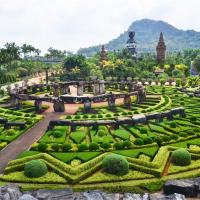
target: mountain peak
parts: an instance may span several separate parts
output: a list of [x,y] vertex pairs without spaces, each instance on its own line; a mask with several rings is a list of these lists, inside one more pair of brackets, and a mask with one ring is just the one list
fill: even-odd
[[[179,51],[190,48],[200,48],[200,32],[197,32],[193,30],[188,30],[184,31],[179,29],[168,23],[161,20],[145,19],[140,19],[142,20],[137,20],[132,23],[129,27],[128,30],[121,34],[116,38],[105,44],[106,48],[111,51],[120,49],[124,48],[128,37],[128,32],[131,31],[135,31],[135,37],[137,44],[137,50],[140,52],[155,52],[156,46],[159,39],[160,33],[162,32],[164,36],[167,48],[167,51]],[[100,50],[100,44],[99,46],[95,46],[87,48],[83,48],[78,51],[78,53],[85,54],[83,55],[89,56],[95,53]]]

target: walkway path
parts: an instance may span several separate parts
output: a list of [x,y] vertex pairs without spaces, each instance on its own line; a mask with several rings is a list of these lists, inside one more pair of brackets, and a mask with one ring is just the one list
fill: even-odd
[[6,148],[1,151],[0,152],[0,174],[4,172],[3,171],[6,166],[10,160],[12,160],[16,159],[18,155],[22,153],[23,151],[28,150],[33,143],[38,141],[42,136],[45,132],[49,123],[50,120],[54,120],[59,118],[61,116],[65,114],[63,113],[48,112],[51,110],[51,106],[43,115],[45,117],[41,121],[36,124],[17,139],[9,144]]

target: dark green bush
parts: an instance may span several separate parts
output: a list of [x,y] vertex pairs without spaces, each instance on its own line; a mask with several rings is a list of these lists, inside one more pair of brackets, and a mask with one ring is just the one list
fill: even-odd
[[55,143],[51,145],[51,148],[55,151],[57,152],[57,150],[58,152],[60,147],[59,144]]
[[187,137],[187,133],[185,132],[181,132],[180,131],[179,136],[183,137]]
[[176,140],[178,139],[178,135],[176,135],[174,134],[170,136],[171,139]]
[[101,147],[106,150],[108,150],[111,146],[111,144],[106,142],[105,142],[101,144]]
[[135,110],[137,111],[134,111],[134,114],[139,114],[139,111]]
[[129,140],[125,140],[124,142],[123,140],[123,146],[127,148],[130,148],[132,144],[131,143]]
[[72,145],[70,144],[63,144],[62,148],[64,152],[67,152],[71,150],[72,149]]
[[115,144],[114,142],[114,147],[116,150],[120,150],[124,148],[123,142],[116,142]]
[[53,137],[55,138],[59,138],[63,136],[63,133],[58,131],[57,131],[53,133]]
[[113,117],[111,116],[113,115],[109,114],[104,115],[107,117]]
[[44,175],[48,172],[47,166],[46,166],[45,162],[44,162],[40,160],[32,160],[25,164],[24,171],[25,176],[29,177],[30,178],[36,178],[40,177]]
[[143,127],[143,128],[140,129],[140,133],[143,134],[147,134],[147,129]]
[[165,142],[169,142],[171,138],[168,136],[166,135],[162,137],[163,141]]
[[140,138],[136,138],[134,142],[135,145],[143,145],[144,143],[144,141]]
[[69,114],[67,117],[66,115],[66,119],[71,119],[72,118]]
[[15,135],[15,130],[13,129],[9,129],[8,131],[7,129],[7,134],[8,136],[12,136]]
[[97,143],[90,143],[89,148],[89,150],[94,151],[99,149],[99,147]]
[[82,118],[81,117],[80,115],[77,115],[73,118],[78,119]]
[[171,122],[170,125],[171,128],[176,128],[176,122]]
[[129,165],[127,160],[123,157],[119,155],[111,154],[109,155],[108,155],[103,159],[102,164],[104,171],[111,174],[119,175],[123,175],[128,173],[129,171]]
[[197,120],[198,119],[194,116],[193,115],[190,119],[191,122],[193,122]]
[[106,132],[105,131],[100,129],[100,131],[99,129],[97,133],[99,137],[102,137],[106,135]]
[[191,162],[191,155],[186,149],[182,148],[181,148],[179,149],[178,149],[172,152],[172,154],[171,158],[173,163],[179,166],[185,166],[190,164]]
[[31,116],[27,113],[23,116],[27,117]]
[[180,105],[183,106],[186,104],[182,101],[181,103],[180,101]]
[[194,135],[194,132],[192,130],[188,130],[186,131],[187,135]]
[[87,144],[79,144],[78,147],[78,151],[84,151],[88,150],[88,148]]
[[153,143],[153,141],[151,137],[144,137],[143,140],[144,144],[149,144]]
[[162,137],[155,137],[154,139],[154,143],[155,142],[160,146],[161,146],[163,141]]
[[47,148],[48,147],[46,143],[39,143],[38,147],[38,151],[42,152],[46,152],[45,151]]

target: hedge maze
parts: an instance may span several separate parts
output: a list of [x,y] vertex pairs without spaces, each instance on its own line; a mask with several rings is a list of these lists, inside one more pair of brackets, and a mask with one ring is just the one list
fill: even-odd
[[[98,107],[94,108],[93,113],[84,113],[82,108],[74,115],[63,116],[61,120],[62,124],[52,122],[40,140],[32,145],[29,151],[23,152],[17,159],[10,162],[4,171],[4,175],[0,177],[0,180],[4,182],[17,182],[25,189],[31,189],[43,187],[56,188],[62,188],[63,184],[78,190],[86,188],[89,189],[105,189],[111,191],[132,191],[141,192],[148,191],[152,192],[160,189],[166,180],[193,177],[200,176],[200,103],[199,98],[189,96],[182,92],[171,86],[147,86],[147,97],[141,104],[135,103],[133,98],[132,103],[129,109],[119,104],[113,111],[106,107]],[[121,175],[110,174],[104,170],[102,163],[107,156],[112,154],[122,156],[128,163],[129,169],[128,173]],[[47,172],[41,177],[32,178],[25,176],[24,170],[26,164],[33,160],[39,160],[45,163],[47,167]],[[184,164],[181,166],[175,161],[174,155],[182,158]],[[12,116],[14,120],[23,118],[26,122],[30,117],[20,116],[14,117],[14,112]],[[146,121],[141,118],[141,116],[145,117]],[[184,150],[188,153],[186,156]]]

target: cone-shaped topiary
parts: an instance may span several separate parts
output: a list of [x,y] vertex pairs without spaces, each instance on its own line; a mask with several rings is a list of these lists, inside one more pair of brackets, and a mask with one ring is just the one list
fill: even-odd
[[122,175],[127,174],[129,170],[129,165],[127,160],[122,156],[114,154],[109,154],[111,155],[108,155],[103,159],[102,164],[104,171],[111,174]]
[[191,155],[186,149],[182,148],[178,149],[172,152],[172,162],[177,165],[181,166],[185,166],[190,164],[191,162]]
[[32,160],[25,164],[24,171],[25,176],[29,177],[30,178],[37,178],[42,176],[46,174],[48,170],[46,165],[45,162],[44,162],[41,160]]

